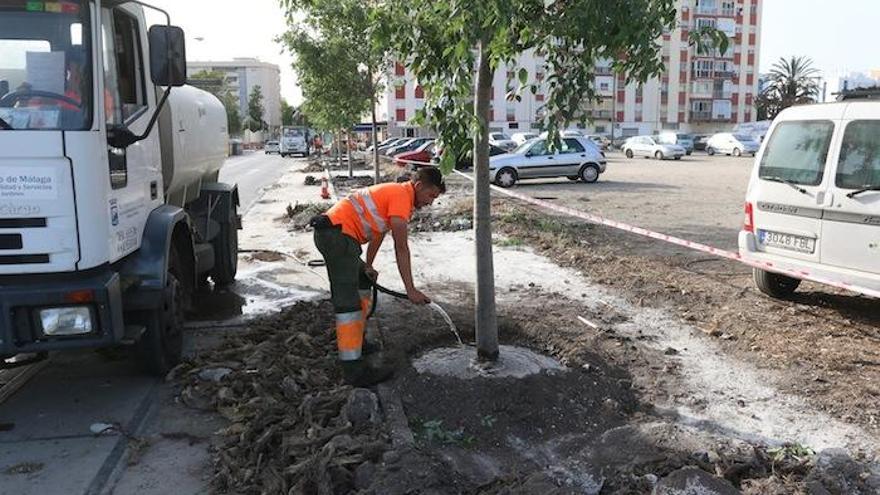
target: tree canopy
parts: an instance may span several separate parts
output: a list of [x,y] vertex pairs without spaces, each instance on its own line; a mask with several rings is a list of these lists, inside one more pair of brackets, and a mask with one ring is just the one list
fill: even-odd
[[818,77],[819,71],[812,66],[812,60],[803,56],[793,56],[789,59],[781,58],[773,65],[769,74],[769,83],[756,99],[756,107],[759,120],[772,119],[780,112],[786,108],[795,105],[815,102],[819,94]]

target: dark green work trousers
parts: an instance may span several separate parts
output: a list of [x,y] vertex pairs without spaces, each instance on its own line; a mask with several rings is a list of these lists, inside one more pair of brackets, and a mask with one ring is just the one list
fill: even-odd
[[362,291],[368,291],[371,287],[370,281],[363,271],[365,263],[361,258],[362,251],[361,247],[357,241],[343,233],[340,227],[333,227],[317,228],[314,232],[314,241],[317,248],[323,256],[330,281],[331,289],[331,299],[335,313],[344,313],[362,310]]

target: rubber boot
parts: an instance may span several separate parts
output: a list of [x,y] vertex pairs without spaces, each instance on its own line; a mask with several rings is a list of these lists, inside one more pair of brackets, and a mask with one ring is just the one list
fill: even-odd
[[341,362],[345,382],[356,387],[368,387],[382,382],[390,378],[394,372],[394,368],[386,364],[382,363],[372,364],[359,359],[355,361],[345,361]]

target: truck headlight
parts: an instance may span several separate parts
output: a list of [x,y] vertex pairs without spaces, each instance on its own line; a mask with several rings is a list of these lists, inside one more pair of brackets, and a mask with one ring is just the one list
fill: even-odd
[[59,336],[87,334],[93,332],[92,312],[89,306],[71,306],[65,307],[41,309],[38,314],[42,332],[45,336]]

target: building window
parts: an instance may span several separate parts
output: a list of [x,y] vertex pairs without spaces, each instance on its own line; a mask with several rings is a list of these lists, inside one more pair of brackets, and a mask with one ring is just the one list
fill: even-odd
[[405,74],[405,68],[401,63],[397,62],[395,64],[395,75],[398,76],[404,76]]
[[490,123],[491,122],[495,120],[494,115],[494,110],[495,109],[491,108],[489,110],[489,115],[488,119]]
[[536,72],[535,77],[537,81],[542,81],[544,78],[544,73],[542,72]]
[[709,28],[716,28],[716,20],[713,18],[697,18],[696,21],[696,26],[698,29]]
[[716,0],[697,0],[696,5],[696,9],[698,14],[704,14],[713,15],[717,14],[717,5]]
[[729,119],[731,115],[731,101],[727,100],[714,100],[712,103],[712,109],[713,117],[717,119]]
[[509,129],[513,129],[515,130],[519,129],[519,125],[518,122],[509,122],[508,125]]
[[398,108],[397,110],[396,108],[396,121],[399,122],[405,122],[406,120],[406,109],[402,108]]
[[735,2],[731,1],[721,1],[721,15],[733,17],[735,14]]
[[516,120],[516,108],[513,106],[510,106],[506,107],[506,119],[508,122],[512,122]]
[[542,94],[536,94],[535,97],[535,101],[539,102],[543,102],[544,100],[544,95]]
[[415,98],[418,99],[423,99],[424,97],[424,92],[421,86],[417,85],[415,88]]
[[395,99],[402,100],[406,98],[405,91],[405,85],[400,85],[395,88]]

